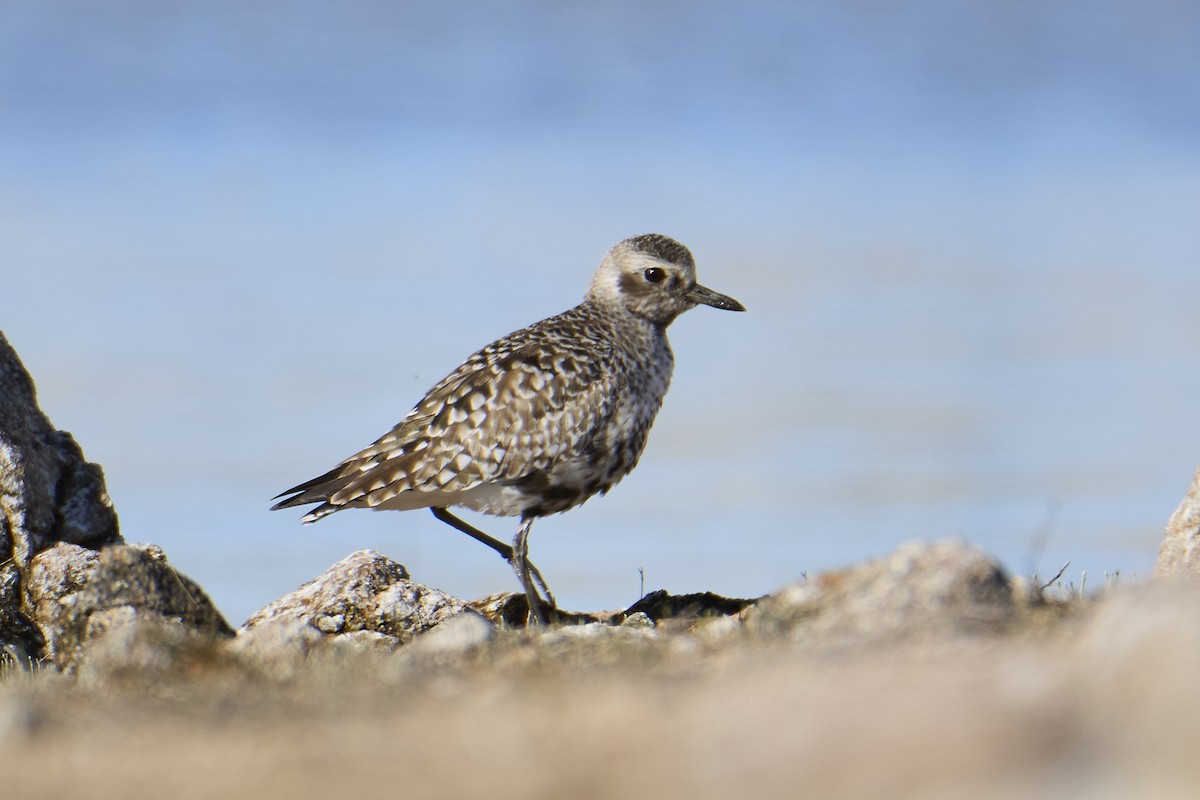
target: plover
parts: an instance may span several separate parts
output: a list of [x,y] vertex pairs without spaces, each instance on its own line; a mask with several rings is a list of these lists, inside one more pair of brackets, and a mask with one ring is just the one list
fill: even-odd
[[[380,439],[323,474],[280,493],[272,510],[319,502],[300,521],[309,524],[346,507],[391,510],[431,509],[435,517],[496,550],[514,568],[528,600],[531,620],[543,621],[539,588],[553,613],[556,601],[528,556],[528,539],[534,519],[567,510],[609,490],[635,467],[669,384],[674,361],[665,330],[678,315],[700,304],[731,311],[745,311],[738,301],[697,284],[693,257],[687,248],[667,236],[647,233],[618,243],[600,262],[582,303],[569,310],[514,332],[481,349],[433,387],[401,421]],[[449,507],[464,507],[492,515],[518,516],[522,519],[511,547],[450,514]]]

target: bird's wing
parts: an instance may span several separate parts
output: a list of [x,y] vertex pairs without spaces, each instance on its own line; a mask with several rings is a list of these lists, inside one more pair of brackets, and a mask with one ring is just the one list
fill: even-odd
[[373,444],[349,458],[331,472],[298,488],[302,493],[283,502],[291,505],[326,500],[331,510],[349,505],[376,507],[408,491],[458,493],[493,481],[515,481],[549,468],[558,460],[587,452],[593,435],[613,413],[617,389],[624,377],[592,342],[578,342],[569,336],[547,348],[541,337],[507,338],[481,350],[435,386],[400,423]]

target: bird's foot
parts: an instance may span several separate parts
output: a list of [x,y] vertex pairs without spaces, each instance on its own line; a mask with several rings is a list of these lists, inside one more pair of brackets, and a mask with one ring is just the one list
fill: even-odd
[[550,622],[557,621],[557,604],[538,568],[527,559],[522,563],[515,558],[509,561],[520,580],[526,596],[528,607],[527,626],[545,626]]

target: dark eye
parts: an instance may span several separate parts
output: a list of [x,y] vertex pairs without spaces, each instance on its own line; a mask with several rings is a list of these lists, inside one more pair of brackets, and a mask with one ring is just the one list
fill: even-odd
[[648,282],[657,284],[665,280],[666,274],[664,270],[656,267],[645,269],[644,276]]

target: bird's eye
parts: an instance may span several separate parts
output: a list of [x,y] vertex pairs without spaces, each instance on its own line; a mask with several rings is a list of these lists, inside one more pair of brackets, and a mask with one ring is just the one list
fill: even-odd
[[644,277],[648,282],[656,284],[662,282],[666,276],[665,270],[655,267],[644,270]]

